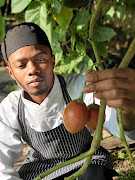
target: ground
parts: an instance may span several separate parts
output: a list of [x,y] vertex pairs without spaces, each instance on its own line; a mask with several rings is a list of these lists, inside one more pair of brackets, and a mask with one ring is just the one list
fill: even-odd
[[[124,148],[123,144],[119,138],[112,136],[112,134],[105,128],[104,127],[103,134],[103,139],[101,143],[101,145],[105,148],[111,153],[114,165],[114,168],[118,170],[123,175],[120,177],[116,177],[113,179],[130,180],[135,180],[135,173],[134,176],[133,178],[133,172],[130,171],[133,169],[131,163],[128,158],[126,154],[125,148]],[[8,74],[5,70],[5,67],[0,67],[0,89],[0,103],[6,95],[14,88],[16,88],[16,83],[10,78]],[[24,148],[21,156],[17,161],[15,164],[15,168],[17,168],[21,165],[27,154],[30,148],[25,142],[24,144]],[[128,142],[130,150],[133,154],[135,160],[135,142]]]

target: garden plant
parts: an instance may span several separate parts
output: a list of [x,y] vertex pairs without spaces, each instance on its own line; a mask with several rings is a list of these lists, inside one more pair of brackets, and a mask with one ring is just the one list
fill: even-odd
[[[12,0],[11,5],[12,13],[22,13],[24,16],[24,21],[34,22],[40,26],[47,34],[49,38],[52,48],[53,52],[56,56],[56,68],[55,70],[61,73],[79,73],[83,74],[87,68],[91,70],[96,70],[98,71],[103,70],[108,67],[106,67],[105,59],[108,57],[108,53],[107,49],[106,42],[111,40],[116,34],[114,30],[106,24],[114,16],[122,20],[124,17],[126,10],[126,4],[125,0],[113,0],[109,1],[106,10],[102,12],[103,8],[103,3],[107,2],[104,0],[85,0],[81,1],[71,0],[33,0],[24,1]],[[97,107],[98,111],[97,123],[93,130],[95,130],[90,150],[79,156],[66,162],[60,164],[45,172],[34,179],[34,180],[38,180],[43,178],[54,171],[62,167],[83,159],[86,158],[86,159],[83,165],[79,170],[69,177],[65,177],[65,180],[70,180],[75,179],[79,176],[84,173],[90,162],[92,157],[95,152],[99,148],[102,138],[102,134],[105,117],[105,112],[106,102],[103,98],[100,103],[100,107]],[[82,121],[78,118],[82,116],[76,118],[76,123],[83,122],[78,129],[73,128],[72,130],[67,121],[68,111],[70,111],[69,104],[71,103],[76,104],[73,106],[83,106],[84,111],[85,115],[89,114],[89,110],[83,102],[82,98],[83,92],[78,100],[71,101],[65,109],[63,116],[65,126],[71,133],[75,133],[81,130],[88,123],[88,119],[82,117]],[[130,151],[124,135],[122,120],[122,111],[119,107],[117,110],[120,132],[120,137],[122,141],[127,152],[129,158],[132,163],[133,168],[135,171],[135,163]],[[120,64],[113,68],[124,68],[128,66],[133,57],[135,53],[135,39],[133,39],[129,46],[127,51],[122,60]],[[0,7],[4,6],[5,1],[4,0],[0,2]],[[3,25],[4,27],[4,17],[0,15]]]

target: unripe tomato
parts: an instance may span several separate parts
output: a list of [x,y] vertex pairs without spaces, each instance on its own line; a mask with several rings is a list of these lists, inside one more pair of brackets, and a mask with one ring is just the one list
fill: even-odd
[[64,110],[63,115],[63,121],[64,125],[68,132],[69,131],[71,133],[76,133],[82,130],[86,124],[88,120],[88,109],[86,105],[84,104],[86,103],[79,103],[75,100],[74,100],[70,102],[69,102]]
[[[88,115],[88,117],[89,115],[88,120],[86,124],[86,127],[90,130],[96,130],[97,123],[99,111],[99,108],[100,106],[96,104],[92,104],[88,106],[87,107],[89,111]],[[104,120],[105,122],[105,117]]]

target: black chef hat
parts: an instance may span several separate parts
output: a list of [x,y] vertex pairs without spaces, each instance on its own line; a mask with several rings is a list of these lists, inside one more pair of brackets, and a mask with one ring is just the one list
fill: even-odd
[[51,47],[47,37],[44,31],[37,25],[33,23],[26,22],[17,25],[7,32],[6,37],[5,35],[4,42],[2,44],[1,49],[4,60],[6,63],[7,64],[8,59],[11,54],[20,48],[25,46],[34,45],[44,45],[49,47],[51,51]]

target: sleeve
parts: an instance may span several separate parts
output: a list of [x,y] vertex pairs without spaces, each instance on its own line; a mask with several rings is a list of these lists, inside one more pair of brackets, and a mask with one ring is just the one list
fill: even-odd
[[12,127],[11,123],[8,121],[9,119],[13,121],[15,121],[15,116],[13,112],[11,113],[10,103],[8,101],[8,107],[6,102],[5,105],[6,103],[5,109],[0,103],[0,179],[3,180],[21,180],[19,177],[19,175],[15,169],[13,167],[15,162],[19,157],[20,156],[23,149],[23,144],[21,138],[21,132],[17,129],[20,129],[16,126],[17,127]]

